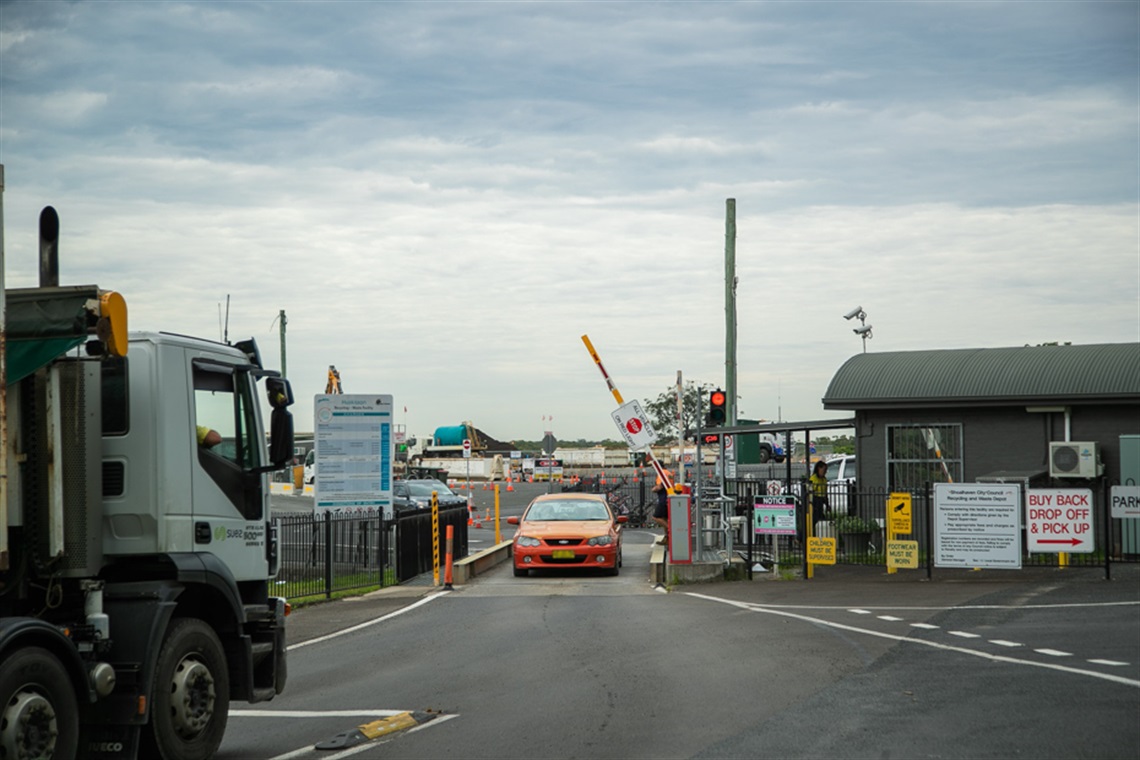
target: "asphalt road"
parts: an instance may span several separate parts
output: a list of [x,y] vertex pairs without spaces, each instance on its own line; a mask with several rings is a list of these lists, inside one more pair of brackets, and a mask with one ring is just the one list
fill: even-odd
[[[811,581],[760,581],[679,586],[664,594],[647,583],[652,533],[632,530],[626,536],[625,567],[618,578],[552,573],[516,580],[506,564],[449,593],[405,587],[302,609],[290,619],[290,674],[287,692],[264,706],[236,705],[219,759],[346,758],[829,758],[1129,758],[1140,757],[1140,567],[1118,568],[1113,582],[1096,570],[1052,570],[951,575],[931,582],[903,573],[891,577],[874,568],[827,569]],[[398,711],[417,711],[421,725],[343,750],[314,750],[313,745]],[[502,512],[520,511],[529,496],[517,487]]]

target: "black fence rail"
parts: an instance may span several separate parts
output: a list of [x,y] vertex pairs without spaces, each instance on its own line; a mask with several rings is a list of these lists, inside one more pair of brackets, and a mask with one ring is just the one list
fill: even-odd
[[[806,517],[809,491],[802,482],[771,481],[742,479],[728,482],[726,488],[736,499],[735,551],[749,558],[750,565],[759,562],[798,567],[804,563]],[[838,483],[830,486],[822,510],[812,509],[813,535],[837,538],[836,563],[842,564],[886,566],[887,513],[892,504],[890,491],[858,488],[853,484]],[[1140,563],[1140,520],[1113,518],[1109,511],[1109,483],[1093,489],[1093,544],[1091,552],[1029,552],[1025,526],[1025,511],[1021,510],[1022,548],[1021,567],[1104,567],[1108,571],[1110,563]],[[919,565],[930,573],[934,565],[934,523],[933,486],[928,484],[925,488],[911,492],[911,532],[894,538],[917,542]],[[758,501],[791,501],[795,503],[796,524],[794,535],[757,535],[752,524],[753,505]]]
[[[432,571],[434,566],[434,543],[431,510],[423,509],[397,510],[395,537],[395,565],[397,582],[405,582],[419,575]],[[442,564],[448,525],[453,527],[453,559],[460,559],[468,555],[468,510],[462,506],[439,510],[439,551]]]
[[[276,593],[289,599],[323,596],[328,599],[338,592],[395,585],[432,570],[434,558],[431,514],[429,510],[398,510],[393,520],[385,520],[378,514],[338,514],[286,515],[275,518],[275,528],[279,535],[280,567],[276,580]],[[454,525],[453,559],[467,556],[467,511],[461,507],[440,511],[439,522],[441,560],[447,524]]]

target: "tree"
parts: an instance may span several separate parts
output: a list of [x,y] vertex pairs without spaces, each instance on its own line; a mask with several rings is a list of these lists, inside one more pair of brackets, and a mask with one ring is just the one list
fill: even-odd
[[[672,385],[654,400],[646,403],[645,410],[660,438],[676,440],[678,434],[677,415],[676,386]],[[711,384],[686,381],[683,386],[682,396],[683,400],[682,419],[685,440],[691,440],[695,437],[698,407],[703,415],[707,415],[708,407],[708,395],[715,386]],[[705,420],[701,418],[701,427],[705,427]]]

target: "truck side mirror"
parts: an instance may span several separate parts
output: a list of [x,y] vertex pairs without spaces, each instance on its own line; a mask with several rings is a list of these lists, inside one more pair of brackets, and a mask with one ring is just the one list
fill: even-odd
[[266,377],[266,388],[269,404],[274,409],[282,409],[291,405],[294,403],[293,393],[291,389],[291,385],[287,379],[279,377]]
[[275,470],[286,466],[292,461],[294,444],[294,430],[292,414],[283,406],[276,406],[271,413],[270,448],[270,461]]

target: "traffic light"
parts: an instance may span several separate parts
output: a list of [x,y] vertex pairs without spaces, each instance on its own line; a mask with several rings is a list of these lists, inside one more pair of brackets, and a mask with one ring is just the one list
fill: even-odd
[[702,433],[701,440],[702,445],[718,445],[719,443],[720,435],[715,433]]
[[711,427],[723,425],[726,420],[726,394],[719,388],[710,392],[709,401],[708,424]]

